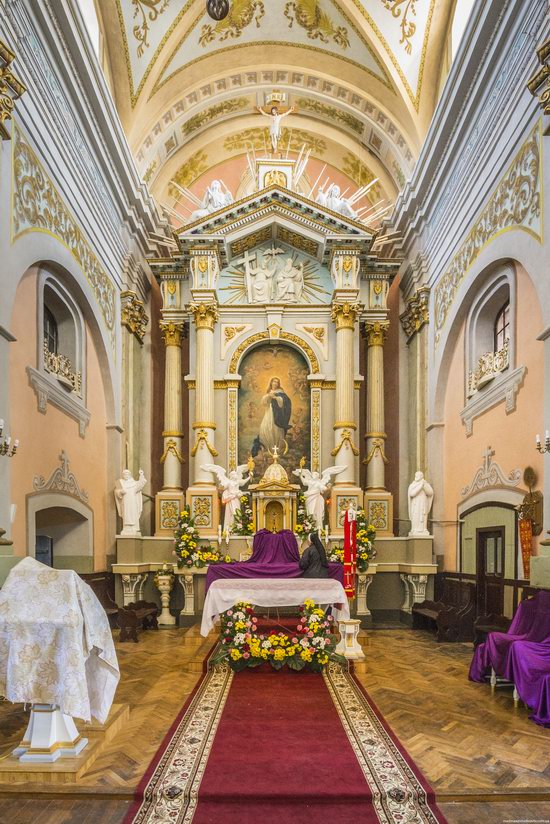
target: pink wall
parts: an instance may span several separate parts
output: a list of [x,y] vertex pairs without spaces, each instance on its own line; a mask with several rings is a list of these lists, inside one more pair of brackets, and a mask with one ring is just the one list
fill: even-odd
[[12,530],[15,554],[28,555],[26,515],[26,495],[33,492],[33,477],[42,475],[47,481],[56,467],[60,465],[60,454],[64,449],[70,461],[70,469],[89,496],[88,504],[94,513],[94,569],[103,569],[105,565],[107,526],[107,458],[106,407],[101,370],[91,334],[87,328],[87,407],[92,416],[84,439],[80,438],[77,422],[49,403],[45,415],[38,412],[36,396],[28,381],[26,366],[37,367],[37,267],[32,267],[19,283],[11,327],[17,340],[10,347],[11,429],[14,437],[20,438],[21,445],[17,455],[12,460],[12,502],[18,506]]
[[[536,432],[543,429],[543,345],[534,335],[535,330],[541,330],[542,320],[538,298],[530,278],[522,268],[516,263],[517,283],[517,305],[515,335],[516,343],[516,366],[526,366],[524,383],[517,396],[516,410],[507,416],[504,400],[473,421],[473,434],[468,438],[459,415],[465,401],[464,324],[458,338],[449,371],[444,413],[445,428],[444,447],[445,520],[457,520],[457,506],[462,500],[461,489],[471,482],[477,469],[482,463],[484,450],[490,445],[495,453],[493,458],[506,474],[517,468],[523,470],[530,464],[538,475],[537,489],[543,488],[543,458],[535,449],[534,440]],[[446,531],[445,554],[445,569],[454,570],[456,563],[456,528],[448,527]],[[495,489],[495,500],[499,499]]]

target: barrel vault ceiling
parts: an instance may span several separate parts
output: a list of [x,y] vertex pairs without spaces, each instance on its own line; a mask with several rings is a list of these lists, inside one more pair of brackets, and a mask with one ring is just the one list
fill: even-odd
[[207,16],[204,0],[96,0],[104,46],[103,63],[121,119],[141,172],[155,197],[169,203],[172,178],[197,191],[213,168],[227,175],[229,166],[245,165],[246,148],[263,149],[266,123],[256,110],[274,89],[283,94],[286,105],[294,105],[297,111],[288,121],[282,144],[297,152],[304,142],[315,161],[341,173],[342,179],[358,186],[378,176],[380,184],[373,196],[394,199],[412,170],[436,104],[454,0],[231,0],[230,16],[218,23]]

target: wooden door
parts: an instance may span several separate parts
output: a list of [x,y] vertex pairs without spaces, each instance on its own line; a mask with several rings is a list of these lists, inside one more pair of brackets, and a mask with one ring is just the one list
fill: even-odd
[[476,529],[477,562],[477,615],[502,615],[504,608],[504,572],[505,530],[504,526]]

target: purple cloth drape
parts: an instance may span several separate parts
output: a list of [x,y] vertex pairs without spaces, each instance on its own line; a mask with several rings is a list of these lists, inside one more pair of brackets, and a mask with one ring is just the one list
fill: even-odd
[[550,641],[543,643],[527,641],[515,641],[511,647],[505,677],[513,682],[522,701],[530,708],[534,710],[534,714],[530,716],[533,720],[542,725],[550,724]]
[[[205,586],[207,592],[214,580],[236,578],[296,578],[302,575],[299,565],[299,549],[294,533],[288,530],[283,530],[275,535],[267,530],[260,530],[254,537],[252,556],[249,560],[230,564],[213,564],[208,567]],[[329,577],[338,580],[343,586],[343,564],[329,563]]]
[[469,676],[470,680],[482,682],[488,669],[492,667],[498,675],[508,677],[510,653],[513,645],[520,641],[528,641],[541,642],[550,638],[550,592],[546,591],[537,592],[534,597],[520,603],[511,625],[507,633],[494,632],[489,634],[486,641],[475,649],[470,669]]

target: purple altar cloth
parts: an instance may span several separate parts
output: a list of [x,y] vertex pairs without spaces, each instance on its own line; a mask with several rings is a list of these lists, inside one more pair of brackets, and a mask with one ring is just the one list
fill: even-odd
[[[228,564],[213,564],[208,567],[205,586],[206,592],[215,580],[233,578],[293,578],[302,576],[302,571],[299,566],[299,549],[294,533],[286,529],[276,534],[266,530],[260,530],[254,537],[252,557],[247,561]],[[343,586],[343,565],[338,563],[329,563],[329,577],[338,580]]]
[[527,641],[515,641],[511,647],[507,669],[505,676],[513,682],[522,701],[535,712],[529,717],[540,725],[550,725],[550,640],[546,643],[539,643]]
[[512,645],[520,641],[528,641],[541,642],[550,637],[550,592],[546,591],[537,592],[534,597],[520,603],[510,627],[507,633],[494,632],[489,634],[486,641],[478,646],[475,651],[470,668],[469,675],[470,680],[482,682],[488,669],[492,667],[497,674],[508,678],[509,666],[509,661]]

